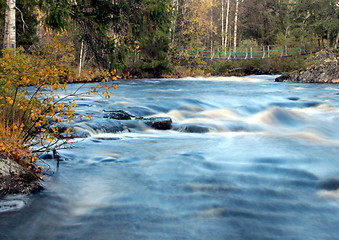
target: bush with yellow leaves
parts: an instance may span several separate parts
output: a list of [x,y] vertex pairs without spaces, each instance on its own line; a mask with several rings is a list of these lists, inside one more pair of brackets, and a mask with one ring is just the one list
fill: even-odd
[[[74,113],[71,109],[76,105],[72,104],[66,105],[61,103],[61,99],[57,99],[51,94],[43,94],[43,89],[50,88],[53,90],[60,88],[65,88],[65,82],[72,76],[72,72],[66,67],[59,64],[52,51],[47,48],[43,50],[32,54],[26,54],[21,48],[15,52],[12,50],[4,50],[2,59],[0,57],[0,153],[16,161],[22,165],[36,170],[34,162],[35,160],[32,148],[34,145],[34,151],[46,151],[56,145],[61,143],[55,139],[56,130],[46,129],[47,124],[51,121],[59,122],[62,121],[69,121],[74,117]],[[26,85],[35,87],[35,92],[29,95],[25,90]]]
[[[46,47],[38,51],[28,54],[21,49],[15,51],[7,50],[3,51],[3,57],[0,58],[0,156],[5,156],[14,160],[25,167],[38,177],[40,176],[41,169],[36,166],[35,162],[38,155],[68,144],[67,140],[61,140],[57,136],[61,134],[58,129],[50,126],[52,123],[69,122],[75,117],[73,108],[77,106],[75,102],[65,101],[67,97],[60,98],[50,92],[59,89],[65,89],[67,82],[74,80],[74,74],[66,64],[61,64],[58,54],[58,49],[61,45],[55,44]],[[101,94],[106,98],[110,97],[109,87],[105,85],[104,90],[100,92],[97,88],[92,89],[92,92]],[[110,73],[106,73],[99,76],[100,80],[106,82],[110,79],[117,79]],[[98,80],[98,76],[93,76],[89,72],[89,77],[84,81]],[[28,86],[35,91],[25,92]],[[64,134],[70,131],[68,128]],[[43,91],[47,89],[51,91]]]

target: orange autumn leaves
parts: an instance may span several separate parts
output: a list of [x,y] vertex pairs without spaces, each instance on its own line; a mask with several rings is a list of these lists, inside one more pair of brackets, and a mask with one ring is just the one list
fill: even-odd
[[[76,117],[73,109],[76,107],[76,103],[67,99],[67,97],[61,98],[53,94],[53,91],[60,89],[65,89],[67,82],[73,79],[74,75],[70,68],[60,63],[60,59],[57,55],[58,49],[62,45],[50,45],[41,50],[27,55],[23,50],[16,50],[16,52],[9,50],[3,51],[3,56],[0,60],[0,154],[4,155],[31,169],[40,169],[35,167],[35,163],[36,155],[66,145],[68,140],[57,138],[61,134],[60,129],[50,126],[63,122],[69,122]],[[100,92],[96,87],[88,94],[97,93],[108,99],[111,95],[109,85],[104,85]],[[117,79],[114,72],[108,72],[99,76],[101,81],[106,82],[110,79]],[[71,130],[66,128],[62,133],[69,134]],[[30,93],[26,92],[26,86],[31,86]],[[95,78],[89,74],[87,81]],[[83,116],[76,116],[82,119]],[[39,176],[39,172],[35,173]]]

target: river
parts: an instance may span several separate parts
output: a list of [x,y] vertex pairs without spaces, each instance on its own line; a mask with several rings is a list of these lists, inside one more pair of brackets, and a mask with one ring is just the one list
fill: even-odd
[[[60,150],[61,161],[57,170],[55,160],[46,160],[53,174],[45,178],[45,190],[32,196],[13,196],[0,200],[0,240],[7,240],[161,240],[207,240],[236,239],[333,240],[338,238],[339,210],[339,85],[282,83],[274,83],[275,76],[247,76],[174,79],[147,79],[119,80],[117,89],[109,100],[93,95],[76,99],[78,113],[92,115],[94,123],[103,121],[104,110],[123,110],[140,116],[171,117],[173,122],[171,130],[156,130],[141,124],[117,133],[106,131],[90,131],[91,136],[77,141],[71,149]],[[68,85],[67,95],[80,85]],[[83,90],[89,89],[93,84],[87,84]]]

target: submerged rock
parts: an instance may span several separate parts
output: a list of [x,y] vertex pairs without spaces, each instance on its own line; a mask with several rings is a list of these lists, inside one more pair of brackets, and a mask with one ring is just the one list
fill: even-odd
[[113,119],[91,119],[91,120],[80,123],[75,125],[75,129],[79,129],[77,132],[83,136],[87,136],[84,134],[84,130],[90,133],[115,133],[122,132],[126,130],[126,127],[118,121]]
[[105,118],[119,120],[121,123],[129,127],[133,126],[137,126],[140,123],[144,124],[152,128],[160,130],[166,130],[171,129],[172,125],[172,119],[168,117],[149,117],[136,116],[128,112],[121,110],[118,110],[114,111],[105,111],[104,119]]
[[338,54],[330,50],[323,50],[313,55],[308,59],[308,63],[310,66],[306,70],[293,73],[287,73],[275,79],[276,82],[289,82],[312,83],[339,83],[339,75]]
[[121,110],[116,110],[118,111],[103,111],[107,113],[105,114],[104,117],[105,118],[120,120],[130,120],[134,118],[135,118],[135,116],[125,111]]
[[339,190],[339,178],[329,178],[331,179],[327,179],[322,181],[317,185],[318,187],[319,188],[324,190],[333,191]]
[[166,130],[171,129],[172,121],[172,119],[168,117],[159,117],[155,118],[146,118],[138,119],[144,122],[143,123],[152,128],[160,130]]
[[61,139],[68,139],[85,138],[90,137],[94,134],[103,133],[119,133],[123,132],[130,131],[130,128],[138,129],[143,130],[148,127],[160,130],[166,130],[171,129],[172,125],[172,119],[168,117],[147,117],[137,116],[133,114],[126,111],[120,110],[116,110],[112,111],[104,111],[105,113],[103,119],[93,118],[89,120],[84,120],[80,122],[76,123],[56,123],[48,127],[52,133],[52,127],[57,134],[57,137]]
[[174,130],[181,132],[192,133],[207,133],[211,131],[216,131],[216,129],[212,129],[211,127],[198,125],[199,124],[187,124],[183,125],[180,125],[175,127]]

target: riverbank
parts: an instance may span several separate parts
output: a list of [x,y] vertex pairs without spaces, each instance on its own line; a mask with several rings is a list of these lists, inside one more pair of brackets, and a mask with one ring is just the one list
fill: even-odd
[[0,157],[0,196],[10,194],[28,194],[36,192],[41,190],[42,188],[41,182],[38,180],[27,170],[25,168],[14,161],[4,157]]
[[314,54],[307,59],[307,68],[303,70],[286,73],[279,77],[274,81],[279,82],[287,82],[308,83],[339,83],[339,66],[338,64],[339,60],[338,55],[338,51],[333,50],[329,49],[325,49]]

